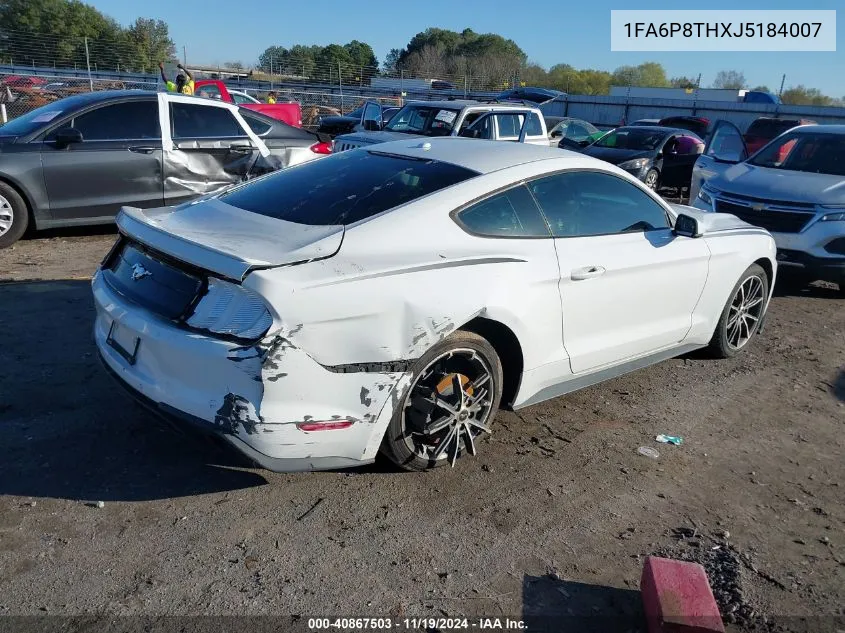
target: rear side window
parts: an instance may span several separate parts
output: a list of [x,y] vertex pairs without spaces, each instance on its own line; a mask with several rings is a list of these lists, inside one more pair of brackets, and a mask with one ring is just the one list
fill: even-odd
[[746,134],[753,137],[761,137],[765,139],[772,139],[784,132],[800,124],[799,120],[770,119],[766,120],[756,119],[749,127]]
[[174,102],[171,106],[173,138],[224,138],[246,136],[244,131],[230,111],[224,107]]
[[514,188],[481,201],[461,211],[457,216],[458,222],[467,230],[476,235],[490,237],[550,237],[550,231],[530,193],[523,184]]
[[539,116],[533,112],[529,112],[528,115],[528,120],[526,126],[526,136],[542,136],[543,132],[542,127]]
[[478,175],[475,171],[446,163],[430,160],[421,160],[360,149],[338,153],[326,158],[281,171],[234,190],[220,197],[225,203],[245,210],[295,223],[310,225],[333,225],[350,224],[365,219]]
[[247,114],[241,110],[241,115],[254,133],[259,136],[268,132],[271,128],[271,124],[255,116]]

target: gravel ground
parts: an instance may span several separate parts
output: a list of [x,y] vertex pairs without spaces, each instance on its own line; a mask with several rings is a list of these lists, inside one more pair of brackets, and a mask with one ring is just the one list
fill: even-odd
[[[480,616],[522,618],[535,630],[642,631],[638,589],[643,556],[657,552],[704,562],[731,630],[845,630],[845,489],[845,302],[827,287],[795,288],[782,284],[772,305],[766,332],[740,358],[715,362],[693,354],[518,412],[500,413],[494,436],[455,468],[420,474],[399,473],[383,462],[355,471],[283,475],[250,468],[216,447],[167,430],[118,391],[98,365],[90,334],[93,315],[88,278],[114,239],[114,230],[88,230],[27,239],[0,253],[0,319],[5,333],[0,351],[0,447],[0,614],[33,616],[150,617],[208,614],[301,616],[300,625],[313,616],[404,617]],[[681,447],[656,444],[656,433],[684,436]],[[637,454],[640,445],[659,449],[657,460]]]

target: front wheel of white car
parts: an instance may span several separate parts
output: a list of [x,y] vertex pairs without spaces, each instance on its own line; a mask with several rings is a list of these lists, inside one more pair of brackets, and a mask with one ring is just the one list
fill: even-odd
[[397,465],[406,470],[422,471],[449,463],[453,466],[458,458],[465,453],[476,454],[478,440],[491,432],[490,425],[497,411],[502,392],[503,375],[500,360],[494,348],[486,339],[472,332],[457,331],[428,350],[412,367],[413,377],[411,385],[391,419],[382,444],[382,452]]
[[769,292],[768,278],[763,268],[754,263],[743,274],[734,287],[724,308],[710,343],[710,350],[719,358],[733,357],[745,348],[758,331],[765,307]]

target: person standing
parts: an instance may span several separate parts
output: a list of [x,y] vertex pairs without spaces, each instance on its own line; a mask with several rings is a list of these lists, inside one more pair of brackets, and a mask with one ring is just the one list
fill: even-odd
[[270,91],[267,98],[267,104],[276,104],[276,96],[277,96],[275,91]]
[[176,66],[181,72],[176,76],[175,83],[168,80],[164,71],[164,66],[161,61],[159,65],[161,77],[165,84],[168,91],[189,95],[193,95],[195,84],[192,74],[180,63]]

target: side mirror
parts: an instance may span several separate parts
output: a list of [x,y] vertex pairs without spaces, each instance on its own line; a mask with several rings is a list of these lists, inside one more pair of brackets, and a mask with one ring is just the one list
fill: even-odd
[[592,140],[586,139],[578,142],[578,146],[582,148],[586,147],[591,144]]
[[54,138],[55,145],[57,149],[63,149],[74,143],[80,143],[84,140],[82,134],[79,130],[72,128],[64,128],[57,131]]
[[677,235],[692,238],[696,238],[701,236],[701,233],[699,229],[698,221],[693,217],[683,214],[679,214],[676,219],[674,229],[674,233]]
[[551,134],[551,138],[557,138],[562,136],[562,131],[560,130],[554,130]]
[[477,129],[469,128],[460,132],[459,136],[469,138],[474,138],[476,139],[480,137],[480,131]]
[[378,121],[372,120],[367,120],[363,122],[363,126],[366,131],[378,131],[382,129]]

